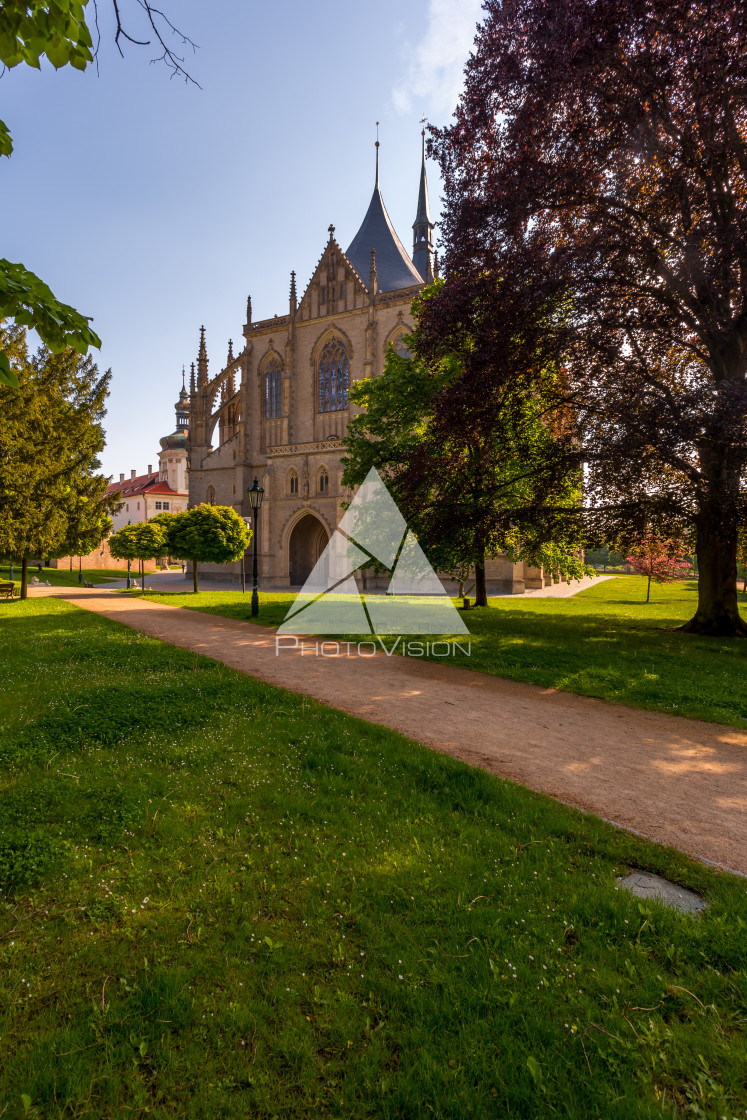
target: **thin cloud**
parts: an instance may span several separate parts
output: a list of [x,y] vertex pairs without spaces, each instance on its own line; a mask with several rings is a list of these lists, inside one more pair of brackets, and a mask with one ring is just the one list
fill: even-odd
[[462,88],[463,70],[475,37],[477,25],[481,18],[482,0],[428,0],[427,26],[423,38],[416,47],[405,76],[391,93],[395,110],[402,114],[411,112],[413,105],[427,107],[431,114],[442,114],[455,108]]

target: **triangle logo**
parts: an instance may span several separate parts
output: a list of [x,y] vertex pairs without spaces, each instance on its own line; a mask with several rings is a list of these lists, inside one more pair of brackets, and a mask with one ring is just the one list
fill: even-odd
[[[375,468],[371,468],[277,632],[281,634],[357,635],[401,634],[464,635],[469,631]],[[375,559],[392,573],[386,595],[360,595],[355,579],[355,572],[370,565]]]

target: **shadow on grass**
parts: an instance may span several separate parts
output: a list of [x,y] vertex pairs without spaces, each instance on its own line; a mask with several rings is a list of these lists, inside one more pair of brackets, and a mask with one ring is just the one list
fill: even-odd
[[[17,1104],[13,1115],[116,1117],[134,1111],[189,1120],[223,1116],[425,1117],[563,1116],[568,1120],[651,1120],[662,1115],[662,1099],[696,1100],[703,1115],[735,1115],[746,1106],[744,1067],[744,937],[747,909],[743,885],[667,850],[371,725],[61,603],[48,601],[20,627],[0,628],[9,703],[5,735],[59,733],[63,749],[75,715],[74,751],[42,764],[28,754],[17,759],[4,793],[0,823],[15,878],[13,904],[2,910],[5,1059],[0,1070],[0,1096]],[[616,877],[628,865],[655,870],[706,894],[709,908],[697,921],[616,890]],[[117,713],[122,714],[122,742],[105,743]],[[15,843],[21,830],[33,836],[33,845]]]

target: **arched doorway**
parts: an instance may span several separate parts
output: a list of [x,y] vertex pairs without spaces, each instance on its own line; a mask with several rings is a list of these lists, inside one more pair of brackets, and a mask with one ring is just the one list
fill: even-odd
[[289,581],[291,586],[300,586],[305,583],[323,552],[329,539],[327,530],[319,520],[311,514],[305,514],[297,523],[292,530],[289,543]]

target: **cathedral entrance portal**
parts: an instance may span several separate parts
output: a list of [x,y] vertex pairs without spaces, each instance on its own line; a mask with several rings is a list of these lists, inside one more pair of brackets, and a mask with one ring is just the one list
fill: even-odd
[[329,539],[328,532],[319,519],[311,514],[305,514],[292,530],[289,545],[289,581],[291,586],[303,586],[323,552]]

